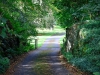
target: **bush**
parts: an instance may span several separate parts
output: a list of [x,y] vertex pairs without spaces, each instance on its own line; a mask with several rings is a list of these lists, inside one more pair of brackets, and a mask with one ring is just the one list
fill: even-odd
[[[100,22],[96,21],[90,21],[86,22],[82,25],[81,25],[76,29],[79,30],[79,33],[76,34],[78,34],[78,38],[74,44],[74,46],[76,45],[79,47],[75,48],[77,47],[72,47],[74,48],[73,51],[74,49],[74,54],[73,54],[70,52],[68,52],[67,54],[66,49],[62,48],[62,53],[69,61],[70,62],[75,66],[76,66],[82,70],[82,71],[86,71],[91,72],[95,75],[99,75],[100,73]],[[76,36],[75,38],[77,38]]]
[[16,55],[16,50],[15,50],[11,48],[10,48],[5,51],[7,55],[8,58],[10,59],[14,58],[17,54]]
[[96,75],[100,75],[100,72],[95,72],[92,74]]
[[8,68],[10,64],[10,60],[6,57],[4,57],[0,56],[0,74],[3,74]]
[[70,61],[73,65],[78,67],[79,68],[83,71],[84,71],[93,72],[91,73],[96,72],[100,72],[100,65],[97,63],[100,62],[99,59],[100,61],[100,56],[95,57],[93,56],[86,56],[84,57],[79,57],[81,58],[76,57],[74,58]]

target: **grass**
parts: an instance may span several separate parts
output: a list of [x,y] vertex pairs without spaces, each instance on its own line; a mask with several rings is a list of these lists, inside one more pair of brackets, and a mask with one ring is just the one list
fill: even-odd
[[62,37],[61,39],[60,37],[60,45],[62,48],[64,41],[63,43],[63,39],[66,37]]
[[[37,27],[38,35],[36,38],[38,39],[38,47],[41,47],[45,40],[49,37],[53,35],[58,34],[66,31],[59,26],[55,26],[54,29],[55,30],[45,29],[46,28],[42,29],[38,28]],[[34,45],[35,43],[35,39],[34,41],[35,38],[31,36],[30,35],[31,42],[30,43]],[[61,40],[59,41],[62,41],[62,37]]]

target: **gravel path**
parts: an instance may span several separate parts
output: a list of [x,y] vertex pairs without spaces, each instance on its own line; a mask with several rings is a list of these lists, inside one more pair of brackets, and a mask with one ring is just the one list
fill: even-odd
[[[52,36],[47,39],[46,40],[42,46],[43,47],[36,49],[38,50],[32,51],[23,59],[23,61],[16,66],[15,69],[14,75],[38,75],[33,69],[35,65],[36,67],[36,61],[37,59],[45,57],[46,63],[48,63],[49,66],[50,64],[50,68],[51,74],[48,74],[48,71],[47,74],[44,75],[71,75],[68,71],[63,65],[64,64],[60,61],[59,57],[60,45],[59,41],[62,36],[63,38],[63,34],[59,34],[59,35]],[[48,52],[46,54],[42,55],[40,54],[44,52]],[[41,73],[40,75],[42,75]]]

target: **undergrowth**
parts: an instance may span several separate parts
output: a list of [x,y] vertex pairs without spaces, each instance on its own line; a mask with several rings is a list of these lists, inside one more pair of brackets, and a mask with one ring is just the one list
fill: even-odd
[[100,75],[100,22],[94,21],[89,21],[91,22],[86,22],[82,25],[79,26],[79,39],[73,44],[78,44],[76,45],[79,46],[74,48],[74,54],[73,54],[69,51],[68,53],[66,50],[66,46],[65,48],[64,44],[61,51],[65,58],[74,66],[76,66],[80,69],[85,72],[89,72],[90,74],[91,75]]

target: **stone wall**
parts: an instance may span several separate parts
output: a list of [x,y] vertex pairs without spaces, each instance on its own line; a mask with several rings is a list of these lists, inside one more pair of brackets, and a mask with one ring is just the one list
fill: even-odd
[[74,49],[78,47],[78,41],[80,37],[79,34],[79,30],[80,32],[79,28],[80,24],[76,24],[71,27],[69,28],[66,28],[66,50],[67,52],[72,51],[70,52],[74,53]]
[[86,22],[80,24],[76,24],[69,28],[66,28],[66,44],[65,42],[66,49],[65,47],[66,51],[66,52],[70,52],[68,51],[72,52],[73,55],[81,53],[79,54],[82,55],[89,53],[89,50],[91,52],[95,51],[96,53],[95,49],[96,50],[98,51],[100,46],[99,45],[100,36],[99,38],[100,34],[100,24],[99,26],[100,23],[99,22],[91,21],[90,22],[86,21]]

